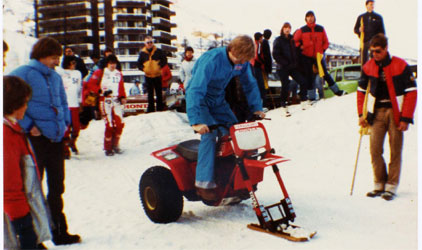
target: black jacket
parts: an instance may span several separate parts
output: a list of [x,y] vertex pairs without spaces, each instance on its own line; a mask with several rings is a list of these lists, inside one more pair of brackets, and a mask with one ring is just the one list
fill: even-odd
[[383,20],[382,16],[374,12],[367,12],[365,13],[360,15],[357,19],[354,29],[354,33],[360,36],[359,28],[360,28],[361,24],[361,20],[363,17],[364,33],[364,42],[368,42],[375,35],[379,33],[385,34],[385,32]]
[[287,38],[283,35],[282,35],[276,38],[273,45],[273,56],[279,67],[288,70],[298,67],[298,53],[297,49],[294,44],[293,36],[289,34]]
[[270,48],[269,41],[265,39],[263,39],[262,46],[262,51],[264,58],[264,62],[265,72],[269,74],[272,70],[272,59],[271,52]]

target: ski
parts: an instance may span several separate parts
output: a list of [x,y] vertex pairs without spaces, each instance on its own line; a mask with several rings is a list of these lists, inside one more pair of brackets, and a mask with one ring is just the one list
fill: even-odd
[[262,228],[260,225],[256,224],[250,224],[246,226],[250,229],[261,232],[266,233],[289,240],[289,241],[300,242],[308,241],[316,235],[316,231],[310,232],[309,232],[302,228],[298,226],[290,224],[287,228],[283,229],[280,228],[273,232],[267,229]]

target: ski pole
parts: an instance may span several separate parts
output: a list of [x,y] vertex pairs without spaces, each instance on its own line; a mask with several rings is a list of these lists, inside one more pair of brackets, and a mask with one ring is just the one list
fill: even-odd
[[[353,191],[355,179],[357,168],[358,160],[360,151],[362,136],[364,135],[368,135],[369,133],[369,127],[367,126],[365,127],[361,126],[359,132],[360,134],[358,146],[356,159],[355,163],[353,176],[350,194],[351,196],[353,193]],[[363,107],[363,116],[366,120],[367,114],[367,109],[368,97],[370,90],[371,83],[369,80],[365,95]]]
[[356,176],[358,160],[360,151],[362,137],[364,133],[360,133],[359,141],[358,146],[357,152],[356,159],[354,167],[354,170],[352,182],[350,194],[352,197],[354,187],[355,177]]

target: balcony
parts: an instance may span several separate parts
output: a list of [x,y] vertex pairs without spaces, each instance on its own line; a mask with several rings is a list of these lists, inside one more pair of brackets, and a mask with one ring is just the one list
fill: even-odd
[[178,27],[177,26],[177,25],[173,23],[172,23],[167,19],[160,17],[153,17],[152,20],[152,24],[157,25],[161,25],[165,27],[172,28]]
[[115,41],[113,44],[114,48],[140,48],[142,47],[144,43],[141,41]]
[[165,51],[175,52],[177,51],[177,47],[166,44],[160,43],[155,43],[155,45],[156,47],[161,49]]
[[115,21],[150,21],[150,17],[145,14],[127,13],[114,13],[112,16],[112,20]]
[[92,30],[88,29],[83,29],[85,30],[76,30],[70,31],[72,30],[67,30],[66,33],[63,31],[57,32],[40,32],[40,35],[43,36],[47,36],[62,37],[66,34],[66,36],[75,36],[84,37],[88,37],[92,36]]
[[170,40],[178,39],[177,38],[177,36],[171,34],[171,33],[164,31],[159,30],[155,30],[152,32],[152,36],[155,38],[164,38]]
[[[77,10],[82,10],[91,9],[91,3],[88,1],[82,1],[80,2],[68,2],[59,4],[49,5],[39,5],[38,8],[38,12],[44,15],[48,15],[53,13],[56,14],[61,12],[65,12],[70,13]],[[54,1],[49,1],[52,2]]]
[[113,30],[113,34],[147,34],[147,29],[142,27],[114,27]]
[[147,2],[143,1],[138,1],[118,0],[114,0],[112,3],[112,7],[123,8],[127,7],[142,8],[148,7],[149,4]]
[[70,25],[68,26],[83,23],[92,23],[92,17],[90,16],[68,16],[67,18],[63,17],[51,19],[43,20],[39,20],[39,25],[42,27],[48,27],[63,26],[64,21],[66,20],[66,22]]
[[166,15],[172,16],[176,15],[176,13],[170,9],[170,8],[160,4],[154,4],[152,5],[151,6],[151,10],[154,12],[158,12],[162,13]]

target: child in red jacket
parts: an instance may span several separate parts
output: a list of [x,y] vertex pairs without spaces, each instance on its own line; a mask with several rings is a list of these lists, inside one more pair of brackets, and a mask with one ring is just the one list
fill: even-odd
[[118,61],[116,56],[111,55],[106,58],[106,68],[96,70],[93,75],[89,80],[88,87],[91,92],[99,94],[99,107],[106,126],[105,130],[104,147],[106,156],[112,156],[116,153],[118,154],[122,153],[119,144],[120,138],[124,127],[123,116],[123,109],[126,102],[126,95],[124,85],[123,76],[121,72],[116,68]]
[[39,172],[32,149],[22,129],[17,121],[23,119],[32,91],[30,86],[20,78],[13,76],[5,76],[3,79],[3,118],[3,140],[4,150],[3,155],[4,173],[4,211],[8,218],[11,222],[13,230],[17,237],[17,241],[21,249],[43,249],[42,242],[51,239],[49,215],[45,206],[46,202],[41,188]]

